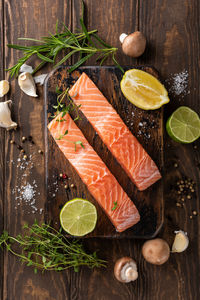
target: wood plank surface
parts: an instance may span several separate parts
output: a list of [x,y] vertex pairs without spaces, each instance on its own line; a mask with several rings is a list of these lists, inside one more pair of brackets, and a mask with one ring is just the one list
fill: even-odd
[[[42,87],[38,88],[39,98],[30,98],[20,91],[17,80],[13,79],[11,83],[11,92],[9,96],[14,101],[13,110],[13,118],[19,125],[18,129],[14,132],[10,132],[6,133],[5,146],[5,151],[6,155],[4,160],[6,171],[5,178],[6,186],[4,196],[5,201],[4,206],[4,228],[14,235],[20,233],[22,226],[25,222],[32,223],[35,219],[39,220],[43,219],[44,206],[46,201],[45,189],[44,164],[44,159],[43,155],[37,153],[40,148],[44,151],[44,139],[43,130],[44,126],[43,105],[43,94]],[[29,1],[4,1],[5,44],[10,43],[18,43],[17,38],[26,36],[30,37],[39,38],[50,31],[54,32],[57,18],[63,20],[66,24],[70,26],[71,14],[71,5],[70,1]],[[68,287],[69,285],[66,273],[62,275],[48,273],[44,276],[40,273],[36,276],[34,276],[33,270],[22,266],[19,260],[17,260],[12,256],[8,256],[5,252],[4,263],[4,286],[2,299],[21,299],[25,300],[30,299],[43,299],[47,300],[60,299],[64,298],[69,299]],[[21,54],[17,51],[8,50],[5,45],[5,59],[4,66],[8,67],[16,63]],[[23,189],[27,184],[31,185],[36,194],[34,198],[35,204],[26,203],[22,197]],[[23,157],[16,145],[21,145],[25,150],[28,157],[27,161],[23,161]],[[21,141],[22,136],[28,137],[32,136],[34,143],[26,141],[23,145]],[[16,140],[14,145],[9,144],[10,139]],[[34,59],[29,63],[33,65],[37,62]],[[58,290],[56,286],[63,287]],[[51,288],[48,287],[51,281]],[[38,210],[36,211],[33,206]]]
[[[2,232],[4,227],[3,216],[4,195],[4,166],[5,168],[4,161],[5,150],[4,145],[5,133],[4,129],[0,128],[0,140],[1,138],[0,147],[0,232]],[[4,20],[3,8],[4,4],[2,0],[0,2],[0,80],[4,78],[4,24],[3,20]],[[0,267],[1,265],[0,272],[0,298],[3,299],[3,267],[2,269],[3,263],[3,253],[1,250],[0,255]]]
[[[171,141],[165,134],[165,224],[160,236],[165,238],[171,245],[173,238],[173,231],[179,229],[187,231],[190,239],[190,245],[187,251],[181,254],[172,254],[169,260],[165,265],[158,267],[146,263],[141,256],[141,248],[143,241],[133,240],[101,240],[94,238],[83,243],[89,252],[99,248],[99,256],[109,261],[107,269],[97,269],[93,271],[83,268],[78,274],[73,272],[34,274],[31,268],[21,266],[20,262],[11,255],[1,255],[0,282],[0,294],[2,300],[62,300],[66,299],[75,300],[130,300],[196,300],[200,298],[200,288],[199,284],[200,270],[200,217],[192,214],[193,209],[200,213],[199,205],[200,191],[200,141],[190,145],[181,145]],[[116,0],[85,0],[86,8],[86,23],[89,29],[97,28],[101,37],[114,46],[121,47],[118,38],[120,33],[133,31],[138,28],[146,34],[148,42],[146,53],[136,61],[123,55],[120,47],[118,58],[122,65],[138,65],[151,64],[157,68],[170,91],[171,102],[164,109],[166,119],[177,106],[184,105],[190,106],[200,114],[199,87],[199,32],[200,28],[199,19],[200,9],[198,0],[160,0],[144,1],[128,0],[124,1]],[[46,203],[44,168],[44,157],[38,156],[37,149],[44,149],[44,101],[42,88],[39,88],[39,99],[31,99],[20,92],[17,81],[12,80],[10,98],[14,101],[13,112],[13,118],[20,125],[16,132],[7,132],[0,128],[0,221],[0,232],[4,228],[12,234],[20,233],[21,225],[26,221],[30,223],[35,219],[43,219],[43,211],[32,212],[32,208],[28,205],[17,200],[18,194],[15,186],[23,186],[29,181],[33,186],[33,180],[37,178],[37,192],[36,205],[38,209],[43,209]],[[81,13],[80,0],[16,0],[0,0],[0,32],[1,40],[0,75],[2,80],[4,76],[3,68],[14,64],[20,56],[18,52],[10,50],[4,44],[17,42],[17,37],[25,36],[38,38],[54,30],[56,19],[63,21],[74,29],[78,26]],[[139,273],[139,278],[135,283],[123,284],[116,281],[113,276],[113,265],[117,258],[128,255],[134,257],[138,263]],[[21,145],[21,136],[33,136],[34,144],[27,142],[23,145],[29,157],[28,161],[34,163],[33,169],[30,162],[26,167],[27,176],[22,177],[24,170],[20,168],[21,162],[16,161],[21,158],[18,147],[9,143],[11,138]],[[176,182],[185,178],[191,178],[195,183],[195,191],[190,199],[186,198],[183,204],[178,193]],[[188,86],[182,94],[176,95],[172,88],[174,74],[184,71],[188,72]],[[176,206],[176,202],[181,202],[181,207]],[[95,62],[90,60],[88,66]],[[43,70],[51,70],[50,66]],[[30,158],[34,151],[34,158]]]

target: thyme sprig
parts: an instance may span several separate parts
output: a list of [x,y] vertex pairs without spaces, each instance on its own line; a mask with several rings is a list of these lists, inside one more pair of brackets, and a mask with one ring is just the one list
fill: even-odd
[[[76,112],[76,116],[74,120],[74,121],[79,120],[81,119],[78,112],[78,108],[82,107],[81,106],[81,105],[76,106],[72,100],[70,95],[69,94],[69,88],[68,88],[62,92],[62,91],[59,90],[58,86],[56,86],[56,93],[58,94],[57,99],[57,105],[53,105],[52,107],[57,110],[53,116],[51,116],[53,119],[59,115],[60,114],[62,115],[55,121],[59,122],[63,122],[65,121],[64,116],[71,111],[71,112],[75,110]],[[64,102],[63,104],[63,102],[66,97],[69,103],[67,106]]]
[[[34,55],[41,59],[41,63],[34,69],[33,74],[39,70],[44,64],[49,63],[53,63],[55,67],[59,66],[69,60],[73,55],[78,53],[79,55],[77,62],[73,66],[68,69],[68,72],[71,72],[80,66],[84,63],[90,58],[94,55],[98,55],[96,60],[101,66],[110,55],[115,65],[123,72],[124,71],[117,61],[115,57],[116,53],[118,49],[111,46],[103,41],[98,35],[96,30],[87,31],[82,14],[82,18],[80,20],[81,32],[74,33],[64,24],[62,24],[63,29],[58,30],[58,21],[56,27],[56,34],[49,33],[49,36],[43,37],[39,40],[31,38],[19,38],[19,40],[31,41],[37,44],[26,46],[15,44],[8,44],[7,46],[14,49],[19,50],[23,52],[24,56],[20,58],[16,64],[7,70],[10,72],[11,78],[13,75],[17,76],[21,67],[28,59]],[[64,50],[66,54],[61,60],[56,63],[56,59],[59,52]],[[84,6],[83,9],[84,12]]]
[[[68,88],[62,92],[62,90],[61,92],[57,86],[56,89],[56,93],[58,94],[57,99],[57,105],[54,105],[53,108],[57,110],[56,111],[54,115],[52,117],[54,118],[58,116],[59,117],[55,120],[58,122],[63,122],[67,120],[63,117],[68,113],[69,113],[74,110],[76,110],[76,116],[74,120],[75,121],[81,119],[78,112],[78,107],[79,109],[81,105],[77,106],[74,104],[68,92],[69,90],[69,88]],[[66,139],[67,141],[73,143],[75,148],[75,152],[77,149],[77,145],[79,145],[83,148],[85,148],[85,147],[81,141],[73,141]],[[57,140],[61,140],[68,134],[68,130],[66,130],[64,134],[59,134],[58,138],[55,139]],[[64,102],[63,104],[63,100],[65,99],[66,96],[70,104],[66,105]]]
[[59,230],[59,232],[50,226],[44,223],[40,226],[36,221],[32,226],[25,225],[23,228],[23,233],[15,237],[9,235],[7,231],[4,231],[0,238],[0,246],[4,245],[9,252],[20,258],[20,260],[28,266],[33,266],[36,273],[38,269],[43,271],[47,270],[48,271],[54,270],[55,271],[62,271],[69,268],[73,267],[75,271],[78,271],[79,267],[84,265],[90,268],[99,267],[106,267],[106,261],[97,258],[96,252],[91,254],[87,254],[83,248],[82,244],[78,240],[74,241],[68,240]]

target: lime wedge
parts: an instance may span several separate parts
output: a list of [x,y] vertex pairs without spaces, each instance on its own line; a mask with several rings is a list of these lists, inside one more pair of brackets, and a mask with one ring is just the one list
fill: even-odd
[[65,204],[60,213],[60,222],[63,229],[70,234],[74,236],[83,236],[93,231],[96,225],[97,219],[97,213],[96,208],[93,204],[88,201],[84,199],[79,198],[75,198],[75,199],[69,201]]
[[184,143],[191,143],[198,139],[200,136],[200,120],[198,115],[196,112],[189,108],[184,106],[181,106],[170,116],[166,124],[166,128],[168,133],[171,138],[177,142]]

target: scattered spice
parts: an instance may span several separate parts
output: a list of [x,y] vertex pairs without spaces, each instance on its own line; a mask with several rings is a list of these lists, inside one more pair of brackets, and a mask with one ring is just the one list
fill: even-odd
[[23,149],[21,145],[17,145],[17,149],[22,150]]
[[187,199],[191,199],[192,197],[192,195],[195,191],[195,184],[193,180],[188,178],[184,178],[184,179],[177,181],[176,185],[176,189],[177,193],[179,196],[181,201],[183,201]]

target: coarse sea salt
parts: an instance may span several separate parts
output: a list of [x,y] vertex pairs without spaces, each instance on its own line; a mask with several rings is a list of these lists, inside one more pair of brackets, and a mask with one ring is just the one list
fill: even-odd
[[174,74],[171,74],[170,78],[167,79],[166,82],[170,87],[169,88],[169,92],[170,92],[178,96],[183,96],[190,93],[190,91],[188,91],[188,72],[187,70],[183,70],[182,72]]
[[32,186],[28,183],[26,186],[22,187],[23,190],[22,195],[24,200],[28,202],[28,201],[32,200],[35,194],[35,191]]
[[16,168],[20,171],[18,171],[20,175],[19,177],[20,183],[13,188],[12,191],[13,196],[14,194],[15,204],[15,209],[17,209],[21,205],[24,209],[24,205],[27,207],[26,212],[28,214],[33,213],[34,215],[37,211],[37,213],[42,214],[43,210],[43,208],[38,208],[36,204],[37,200],[37,198],[40,194],[41,193],[37,190],[38,186],[36,179],[32,179],[32,172],[34,167],[39,165],[35,156],[35,152],[32,153],[34,154],[30,154],[27,159],[22,156],[17,158],[15,163],[13,160],[7,162],[14,165],[16,164]]

